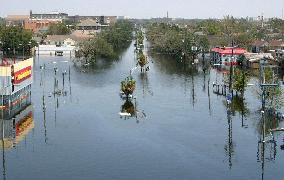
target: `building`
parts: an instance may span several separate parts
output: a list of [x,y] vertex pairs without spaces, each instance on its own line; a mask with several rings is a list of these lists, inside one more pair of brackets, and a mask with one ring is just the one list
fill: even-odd
[[237,64],[237,59],[242,55],[247,52],[244,48],[226,47],[221,47],[223,48],[218,47],[214,47],[216,48],[211,49],[211,57],[214,64],[218,65],[222,65],[224,66],[232,64],[231,63],[231,61],[234,65]]
[[269,61],[267,62],[271,65],[277,65],[277,64],[274,58],[271,53],[245,53],[241,56],[243,56],[244,65],[249,68],[255,69],[259,69],[260,65],[260,60],[265,59]]
[[48,29],[50,25],[58,23],[60,23],[60,21],[53,21],[47,20],[43,20],[27,19],[29,20],[25,20],[24,24],[24,28],[30,30],[35,33],[41,32],[42,33],[47,32]]
[[58,23],[62,23],[63,21],[68,19],[68,14],[64,13],[60,13],[56,12],[48,13],[35,14],[30,11],[30,13],[29,18],[24,20],[24,28],[27,29],[28,29],[35,33],[46,33],[50,25]]
[[80,30],[96,31],[100,31],[102,26],[100,23],[92,19],[85,19],[87,20],[83,20],[78,24],[77,25],[77,29]]
[[269,46],[270,50],[276,50],[281,49],[279,50],[284,50],[284,41],[280,39],[281,40],[273,40],[269,42]]
[[116,23],[117,21],[117,16],[82,16],[77,15],[73,16],[68,16],[68,20],[73,23],[79,23],[84,20],[91,19],[98,23],[102,25],[112,25]]
[[24,27],[24,25],[25,21],[29,19],[29,15],[9,15],[5,18],[6,26],[19,26]]
[[64,13],[54,12],[50,13],[46,13],[34,14],[31,10],[30,12],[30,20],[41,20],[50,21],[63,22],[63,21],[68,19],[68,14]]
[[75,54],[75,50],[78,44],[84,41],[86,41],[90,39],[89,35],[88,37],[71,35],[49,35],[42,41],[44,42],[35,49],[37,55],[63,55],[74,56]]
[[31,97],[32,72],[33,70],[33,57],[25,60],[7,59],[2,59],[0,66],[0,79],[1,83],[0,100],[0,109],[4,111],[4,115],[7,114],[7,116],[18,112],[20,108],[24,102],[29,102]]
[[85,41],[89,39],[89,38],[75,36],[73,35],[48,35],[44,41],[45,46],[46,45],[50,45],[65,46],[75,46],[79,43],[83,41]]
[[268,50],[269,43],[266,41],[262,40],[259,40],[255,41],[252,45],[252,52],[255,53],[266,52],[264,51]]

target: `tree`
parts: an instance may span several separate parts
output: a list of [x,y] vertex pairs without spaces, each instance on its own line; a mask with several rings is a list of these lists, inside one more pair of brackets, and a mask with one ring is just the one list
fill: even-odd
[[99,57],[109,59],[117,58],[120,49],[128,47],[131,41],[132,37],[132,30],[133,28],[131,23],[126,21],[119,21],[113,26],[112,26],[108,29],[102,32],[95,37],[89,41],[82,42],[79,46],[79,54],[85,58],[84,60],[93,64],[95,63],[97,57]]
[[132,78],[132,76],[128,77],[125,80],[121,81],[121,90],[127,97],[133,93],[135,89],[136,85],[136,81]]
[[248,74],[243,70],[239,68],[235,68],[233,74],[233,89],[237,92],[241,92],[243,96],[243,92],[244,93],[246,86],[247,88],[248,78]]
[[132,38],[133,24],[128,21],[118,21],[116,24],[110,27],[104,31],[98,36],[100,36],[106,40],[107,42],[113,46],[114,50],[119,50],[128,47],[131,42]]
[[[282,89],[281,88],[277,77],[275,77],[275,73],[274,73],[273,69],[269,68],[264,68],[264,80],[266,84],[278,84],[278,86],[273,86],[263,87],[264,92],[263,96],[264,95],[265,104],[267,108],[273,110],[277,110],[281,108],[284,104],[283,95]],[[260,94],[262,95],[263,90]]]
[[1,26],[5,25],[5,21],[3,17],[2,19],[0,16],[0,26]]
[[22,52],[23,50],[26,52],[36,45],[36,42],[32,40],[32,32],[28,30],[26,30],[20,27],[12,27],[0,26],[0,40],[1,42],[0,47],[2,47],[3,51],[7,53],[8,54],[14,54],[19,51]]
[[278,18],[274,18],[270,20],[269,23],[270,24],[272,29],[282,30],[283,32],[284,28],[284,20]]
[[66,35],[71,33],[70,29],[68,28],[67,27],[64,23],[57,23],[50,25],[47,32],[48,35]]

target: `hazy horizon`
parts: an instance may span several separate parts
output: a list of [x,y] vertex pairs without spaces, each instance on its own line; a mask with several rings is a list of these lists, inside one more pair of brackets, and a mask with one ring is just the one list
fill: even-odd
[[134,0],[131,1],[127,0],[116,1],[112,0],[95,2],[90,0],[84,0],[76,1],[78,0],[59,1],[53,0],[45,1],[27,0],[29,1],[9,0],[0,0],[2,4],[0,7],[0,16],[5,17],[8,15],[28,15],[31,9],[34,13],[47,13],[55,11],[68,13],[70,15],[103,15],[126,16],[133,18],[143,19],[144,18],[166,17],[167,10],[169,13],[169,17],[174,18],[199,19],[216,18],[222,18],[226,15],[231,15],[235,17],[255,17],[263,15],[265,18],[274,17],[283,18],[283,14],[284,0],[279,0],[266,1],[264,0],[250,0],[248,3],[246,0],[242,0],[232,3],[225,0],[218,0],[212,1],[208,0],[194,1],[178,0],[169,2],[160,0],[153,1],[147,0],[142,1]]

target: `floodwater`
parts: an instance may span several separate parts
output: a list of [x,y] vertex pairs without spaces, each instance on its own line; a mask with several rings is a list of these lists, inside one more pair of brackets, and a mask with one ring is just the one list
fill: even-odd
[[[141,76],[139,68],[133,71],[133,78],[137,81],[134,100],[130,103],[124,105],[125,101],[119,97],[120,81],[129,75],[130,70],[136,65],[132,44],[129,49],[122,54],[120,60],[110,61],[99,61],[93,69],[81,69],[74,66],[69,57],[51,57],[47,56],[35,57],[31,104],[32,122],[21,137],[11,134],[12,146],[1,148],[0,167],[2,179],[11,180],[18,179],[36,180],[57,179],[101,179],[105,180],[146,179],[162,180],[171,179],[185,180],[190,179],[208,179],[212,180],[227,179],[244,180],[251,179],[282,179],[284,163],[284,152],[281,148],[284,136],[281,132],[275,133],[273,137],[266,131],[265,138],[266,142],[263,149],[262,136],[262,123],[260,111],[261,104],[256,95],[256,85],[249,87],[246,92],[244,106],[235,105],[234,108],[226,108],[226,97],[214,94],[212,84],[217,81],[221,81],[221,74],[212,69],[204,74],[202,70],[193,70],[182,62],[178,62],[169,58],[154,56],[150,58],[150,71]],[[270,118],[267,127],[284,127],[282,120]],[[120,117],[119,112],[123,109],[132,109],[132,117]],[[9,119],[1,123],[9,123]]]

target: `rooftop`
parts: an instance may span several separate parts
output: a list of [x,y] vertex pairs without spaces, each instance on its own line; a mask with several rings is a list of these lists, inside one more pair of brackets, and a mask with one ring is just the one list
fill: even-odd
[[63,41],[67,39],[71,39],[78,42],[82,41],[87,40],[90,38],[88,37],[83,37],[72,35],[48,35],[46,39],[44,40],[47,41]]
[[87,20],[83,20],[76,26],[80,27],[81,25],[81,27],[90,26],[99,26],[101,25],[94,20],[92,19],[85,19]]
[[29,19],[30,16],[28,15],[6,15],[8,16],[4,19],[9,20],[24,20]]

